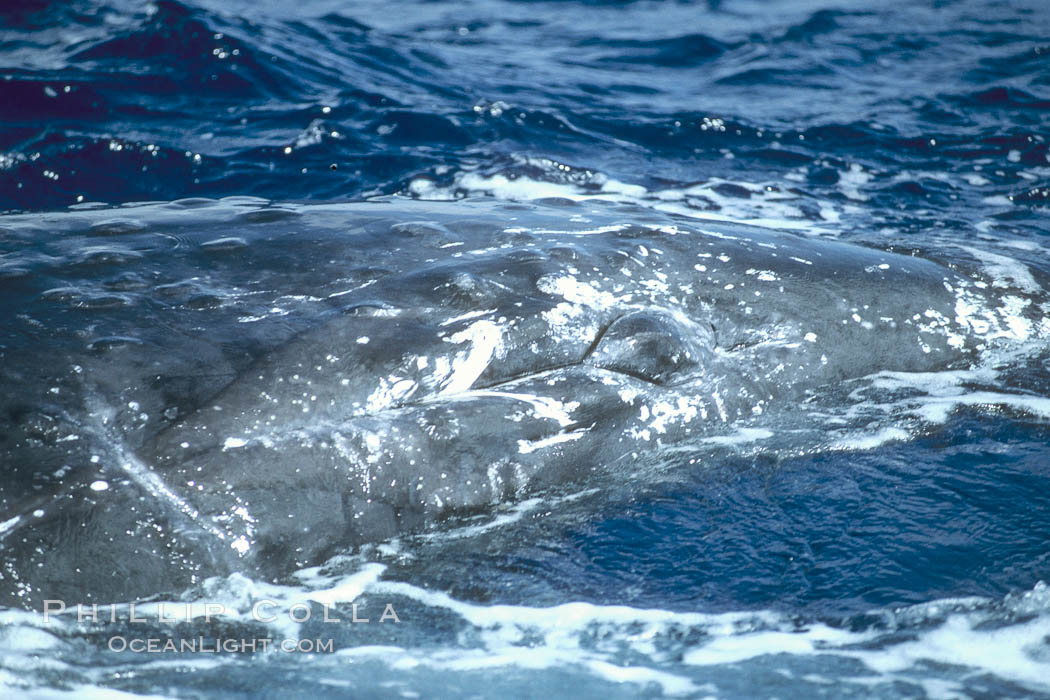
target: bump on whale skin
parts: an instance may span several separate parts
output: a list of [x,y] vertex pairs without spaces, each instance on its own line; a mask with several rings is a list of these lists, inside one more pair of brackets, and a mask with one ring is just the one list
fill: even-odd
[[[4,387],[67,415],[79,439],[45,441],[18,429],[0,448],[9,463],[47,465],[40,485],[6,488],[0,520],[0,603],[40,609],[42,599],[123,600],[183,588],[205,576],[239,571],[274,579],[349,547],[435,526],[447,518],[557,486],[613,478],[633,454],[652,453],[736,421],[783,412],[814,389],[884,370],[929,371],[968,366],[987,345],[1014,332],[997,306],[997,296],[1042,302],[1041,292],[982,287],[971,277],[921,258],[750,227],[668,217],[648,210],[596,202],[550,206],[477,201],[417,202],[394,198],[340,205],[285,206],[269,214],[253,199],[128,208],[142,226],[111,234],[138,255],[121,260],[115,276],[167,270],[173,283],[192,278],[232,291],[204,309],[174,305],[150,287],[128,290],[129,306],[72,314],[54,312],[71,301],[40,294],[48,289],[89,285],[74,244],[113,213],[80,211],[49,217],[56,245],[72,246],[69,265],[50,268],[22,305],[55,323],[37,345],[5,355]],[[234,235],[245,242],[251,276],[228,255],[216,255],[201,244]],[[134,336],[137,342],[94,353],[84,339]],[[38,225],[32,216],[5,216],[0,223],[17,231]],[[1015,302],[1024,322],[1036,328],[1040,306]],[[54,395],[54,374],[84,367]],[[88,397],[119,412],[85,408]],[[175,251],[158,243],[174,238],[182,242]],[[185,383],[180,399],[163,393]],[[95,479],[106,479],[107,490],[91,490]],[[16,359],[33,371],[13,373]]]
[[713,332],[708,328],[677,319],[667,312],[649,310],[630,313],[614,321],[599,338],[596,347],[586,360],[594,366],[637,377],[656,384],[671,384],[683,381],[690,375],[702,371],[706,361],[710,361],[714,344]]

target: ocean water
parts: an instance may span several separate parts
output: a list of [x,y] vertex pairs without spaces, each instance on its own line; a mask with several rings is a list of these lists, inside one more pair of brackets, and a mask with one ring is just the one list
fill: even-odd
[[[604,478],[535,489],[418,532],[340,548],[325,561],[275,579],[234,572],[103,608],[100,619],[78,619],[75,608],[45,618],[39,606],[0,608],[0,692],[9,697],[413,697],[1050,698],[1050,353],[1045,284],[1050,275],[1050,10],[1042,0],[933,2],[506,0],[390,3],[323,0],[154,2],[14,0],[0,8],[0,291],[0,409],[0,555],[17,538],[32,538],[31,513],[62,507],[49,490],[69,474],[138,449],[268,353],[324,322],[344,297],[399,265],[381,239],[354,249],[331,219],[366,205],[404,210],[404,220],[494,218],[537,198],[558,214],[526,214],[523,226],[542,238],[558,215],[571,232],[625,219],[675,227],[757,224],[823,243],[839,240],[934,260],[1000,294],[1003,342],[983,349],[970,364],[932,372],[879,372],[840,385],[815,385],[806,399],[763,416],[648,450],[629,464],[602,464]],[[119,639],[275,640],[266,651],[134,652]],[[459,270],[462,240],[451,240],[435,263]],[[4,600],[10,600],[21,579],[3,568]],[[642,243],[660,248],[656,227]]]

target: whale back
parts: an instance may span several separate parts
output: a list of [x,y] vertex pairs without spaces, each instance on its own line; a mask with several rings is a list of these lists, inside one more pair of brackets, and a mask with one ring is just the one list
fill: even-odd
[[[95,600],[138,596],[232,570],[276,578],[347,548],[441,525],[444,520],[549,489],[599,484],[672,447],[721,435],[733,425],[775,425],[803,402],[880,371],[925,372],[968,367],[997,344],[1032,341],[1045,332],[1042,287],[993,287],[979,274],[910,255],[739,225],[685,219],[602,202],[525,205],[487,201],[421,202],[391,198],[338,205],[271,205],[255,200],[151,204],[119,210],[139,223],[106,234],[103,257],[95,225],[115,212],[86,210],[39,217],[4,216],[4,228],[15,233],[45,224],[55,232],[45,250],[22,249],[10,328],[27,326],[15,313],[48,319],[47,332],[26,328],[27,341],[7,347],[2,373],[11,425],[2,448],[14,476],[5,486],[0,570],[13,591],[7,601],[28,606],[57,591],[81,591]],[[122,551],[140,562],[122,565]]]

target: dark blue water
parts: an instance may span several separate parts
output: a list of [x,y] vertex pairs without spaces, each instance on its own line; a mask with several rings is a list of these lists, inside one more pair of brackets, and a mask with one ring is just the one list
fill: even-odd
[[[949,261],[960,246],[980,245],[1044,272],[1050,271],[1050,7],[1044,0],[843,2],[511,0],[392,3],[325,0],[103,2],[14,0],[0,8],[0,211],[44,212],[81,204],[249,195],[280,201],[329,202],[387,194],[444,199],[471,196],[602,195],[695,215],[761,222],[826,235],[935,252]],[[860,634],[833,662],[801,654],[780,676],[753,658],[781,659],[799,650],[789,646],[725,659],[709,677],[685,672],[679,664],[702,664],[692,647],[721,633],[688,617],[656,636],[658,667],[693,678],[695,695],[710,680],[726,697],[827,695],[826,679],[889,673],[874,684],[836,687],[844,697],[1031,697],[1048,689],[1031,683],[1050,658],[1045,639],[1010,647],[999,679],[994,659],[977,676],[966,675],[975,662],[963,652],[936,652],[902,676],[883,659],[863,672],[858,654],[908,646],[954,610],[972,623],[959,648],[1001,643],[979,633],[1048,616],[1041,581],[1050,580],[1050,441],[1046,417],[979,404],[903,442],[856,450],[733,451],[697,466],[688,456],[657,481],[557,506],[559,517],[526,517],[514,527],[448,543],[424,544],[388,561],[387,578],[478,605],[551,606],[571,602],[715,615],[739,611],[784,616],[758,630],[821,624]],[[122,675],[96,644],[92,662],[104,671],[68,682],[41,670],[40,686],[116,688],[138,693],[246,695],[258,667],[219,670],[201,679],[184,670]],[[263,679],[281,692],[346,695],[314,681],[324,673],[380,697],[396,685],[399,671],[366,659],[347,671],[286,661]],[[456,675],[446,694],[555,692],[564,670],[490,672],[439,666]],[[369,641],[423,648],[434,639],[468,658],[487,628],[479,612],[469,633],[426,608],[408,634]],[[604,633],[593,625],[579,646],[587,652],[623,644],[609,659],[626,666],[638,662],[631,622]],[[613,682],[606,674],[582,695],[679,692],[664,680]],[[1035,397],[1050,392],[1045,358],[1011,381]],[[985,602],[951,604],[924,617],[905,608],[970,595]],[[439,670],[413,675],[405,687],[416,692],[444,678]],[[516,647],[536,647],[527,633]]]
[[[796,458],[723,458],[699,468],[683,462],[675,466],[676,478],[654,486],[636,485],[630,500],[564,517],[558,526],[537,523],[478,547],[477,542],[427,564],[413,562],[410,568],[430,586],[469,598],[489,590],[484,599],[517,604],[555,604],[566,596],[597,603],[613,601],[643,608],[719,611],[770,609],[840,620],[872,610],[963,596],[999,597],[1032,587],[1047,576],[1050,509],[1045,493],[1048,477],[1045,423],[994,420],[966,411],[937,432],[911,443],[888,446],[864,453],[828,453]],[[446,557],[465,558],[472,573],[465,577],[460,566],[448,567]],[[510,577],[514,588],[500,591],[499,580]]]
[[[449,186],[463,169],[595,186],[594,172],[651,189],[718,178],[771,185],[798,197],[804,215],[819,218],[820,201],[848,198],[838,184],[851,165],[871,176],[863,190],[867,210],[885,225],[914,232],[930,226],[972,228],[980,219],[1035,232],[1047,199],[1050,15],[1041,1],[848,3],[804,2],[417,2],[395,8],[379,2],[163,2],[15,2],[2,12],[0,209],[52,209],[83,201],[111,202],[244,193],[283,200],[331,200],[402,191],[412,179],[424,177]],[[550,158],[569,168],[522,163],[522,157]],[[998,208],[983,203],[991,194],[1010,198]],[[750,192],[727,185],[726,196],[746,198]]]

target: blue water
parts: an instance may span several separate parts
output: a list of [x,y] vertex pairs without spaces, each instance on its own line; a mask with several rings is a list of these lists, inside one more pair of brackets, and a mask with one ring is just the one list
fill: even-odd
[[[571,596],[594,603],[615,600],[631,606],[710,610],[770,609],[832,617],[855,615],[877,608],[904,605],[957,596],[999,597],[1014,590],[1030,588],[1046,575],[1050,514],[1043,491],[1047,480],[1045,427],[962,415],[935,436],[859,454],[826,454],[780,460],[728,458],[657,489],[640,487],[629,503],[620,503],[597,519],[572,524],[559,534],[555,553],[519,540],[507,569],[535,571],[533,583],[502,594],[499,600],[521,604],[564,597],[566,590],[550,590],[552,581],[571,582]],[[478,582],[461,582],[459,571],[434,571],[431,585],[465,594]]]
[[[450,185],[459,169],[528,176],[538,169],[515,162],[522,156],[551,158],[570,167],[540,176],[586,185],[594,172],[651,188],[721,177],[774,185],[802,197],[801,206],[844,197],[838,185],[843,168],[857,164],[873,177],[864,190],[870,215],[898,229],[918,232],[929,226],[971,227],[989,213],[1013,227],[1038,229],[1039,209],[1047,200],[1046,156],[1050,19],[1043,2],[866,3],[776,2],[486,2],[387,4],[311,1],[301,2],[16,3],[3,14],[0,209],[54,209],[83,200],[108,202],[247,194],[283,200],[331,200],[402,191],[416,177]],[[992,193],[1011,198],[1013,205],[990,212],[981,201]],[[989,183],[974,187],[963,178],[976,172]]]
[[[746,221],[937,255],[950,262],[960,246],[977,246],[1050,274],[1050,6],[1043,0],[833,2],[524,0],[371,2],[320,0],[105,2],[16,0],[0,9],[0,211],[39,213],[78,205],[248,195],[283,202],[331,202],[385,195],[441,199],[596,194],[693,215]],[[1033,697],[1050,695],[1050,647],[1039,631],[1050,615],[1050,468],[1048,417],[979,402],[929,426],[905,422],[911,439],[861,449],[732,449],[695,467],[696,453],[675,454],[657,478],[534,505],[509,526],[364,553],[387,567],[382,578],[415,589],[376,586],[370,595],[402,599],[411,623],[396,633],[370,630],[341,639],[341,648],[386,644],[401,649],[334,664],[324,657],[283,657],[272,667],[233,658],[217,666],[138,667],[147,660],[109,654],[97,632],[81,630],[35,652],[10,633],[0,660],[0,680],[19,693],[116,689],[144,695],[251,697],[262,682],[274,693],[341,697],[433,692],[447,697],[564,694],[563,682],[579,684],[579,697],[675,694],[700,697]],[[526,629],[533,609],[572,602],[711,617],[683,617],[654,633],[654,653],[635,639],[647,621],[589,622],[564,666],[548,661],[480,663],[476,657],[553,645],[550,628]],[[719,614],[767,615],[734,630],[800,631],[824,625],[849,637],[828,657],[766,639],[708,663],[697,654],[710,639],[738,639],[718,626]],[[426,602],[418,591],[438,592],[485,610],[503,604],[522,608],[522,638],[502,646],[487,638],[485,613]],[[1034,396],[1050,396],[1045,355],[1008,382]],[[687,688],[657,677],[620,678],[595,662],[645,667],[691,680]],[[5,331],[4,346],[61,340]],[[232,285],[250,284],[251,268],[225,271]],[[892,665],[898,650],[928,643],[934,652],[900,651],[912,664]],[[421,666],[397,665],[409,649],[430,660]],[[309,277],[290,252],[289,271]],[[7,293],[25,283],[12,272]],[[984,646],[985,666],[968,653]],[[1016,637],[981,637],[1003,629]]]

